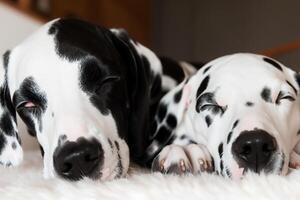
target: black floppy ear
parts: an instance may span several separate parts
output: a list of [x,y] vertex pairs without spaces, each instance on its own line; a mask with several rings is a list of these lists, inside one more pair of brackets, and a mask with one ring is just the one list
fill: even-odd
[[133,160],[140,163],[142,155],[146,148],[149,135],[150,114],[149,110],[150,104],[150,84],[151,76],[149,72],[149,66],[145,67],[145,62],[144,64],[142,57],[138,53],[136,48],[138,44],[132,39],[128,36],[127,32],[121,29],[111,29],[110,32],[109,37],[120,56],[121,57],[123,66],[126,70],[126,74],[124,78],[126,79],[128,95],[130,104],[129,131],[128,139],[129,147],[132,153],[131,154]]

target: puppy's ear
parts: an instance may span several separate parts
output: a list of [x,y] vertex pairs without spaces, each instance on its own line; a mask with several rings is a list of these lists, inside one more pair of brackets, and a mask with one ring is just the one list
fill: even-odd
[[18,135],[16,120],[16,112],[14,108],[12,103],[8,85],[7,80],[7,74],[9,63],[10,55],[10,51],[7,51],[0,59],[0,164],[7,166],[13,165],[18,165],[22,161],[23,157],[23,152],[21,146],[21,141]]

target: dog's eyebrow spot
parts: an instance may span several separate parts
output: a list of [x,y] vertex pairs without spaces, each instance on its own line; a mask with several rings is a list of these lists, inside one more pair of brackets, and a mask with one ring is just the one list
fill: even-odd
[[167,108],[165,104],[160,104],[158,110],[158,115],[157,115],[159,122],[163,122],[162,121],[165,117],[167,112]]
[[174,98],[174,102],[177,103],[179,102],[182,96],[182,89],[181,89],[175,93]]
[[203,72],[204,75],[212,66],[209,66],[205,68]]
[[296,95],[297,95],[297,91],[295,87],[288,81],[286,79],[286,83],[292,88]]
[[271,103],[272,101],[271,95],[271,91],[270,88],[266,87],[264,87],[261,93],[261,96],[263,99],[264,100],[267,102]]
[[254,105],[254,103],[249,101],[247,103],[246,101],[246,106],[249,106],[250,107]]
[[283,71],[283,70],[279,63],[275,61],[272,59],[265,57],[264,56],[263,60],[268,63],[275,67],[276,68],[281,71]]
[[172,129],[176,128],[177,124],[177,120],[174,114],[168,114],[166,121],[169,127]]
[[300,129],[297,133],[297,135],[300,135]]
[[233,132],[232,131],[230,132],[229,133],[227,137],[227,143],[228,145],[231,139],[232,134]]
[[196,94],[196,98],[198,98],[200,94],[202,94],[204,92],[208,85],[210,77],[209,79],[209,76],[206,76],[200,84],[200,86],[199,86]]
[[223,143],[221,142],[218,147],[218,152],[221,159],[223,155]]
[[208,114],[206,117],[205,115],[205,121],[208,127],[211,125],[212,121],[212,120]]

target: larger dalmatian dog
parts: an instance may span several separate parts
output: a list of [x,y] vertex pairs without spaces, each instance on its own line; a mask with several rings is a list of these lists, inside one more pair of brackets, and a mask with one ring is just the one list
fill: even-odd
[[247,171],[253,171],[259,173],[271,173],[285,175],[289,166],[299,167],[300,139],[300,75],[273,59],[259,55],[242,53],[221,57],[208,63],[194,75],[180,84],[166,95],[161,100],[153,125],[153,142],[147,149],[147,153],[150,163],[155,156],[152,166],[152,170],[167,173],[200,173],[204,171],[213,171],[226,177],[238,179]]
[[43,156],[45,177],[59,176],[71,180],[78,180],[85,176],[94,179],[108,180],[124,176],[128,172],[129,158],[142,164],[144,153],[149,141],[149,128],[157,105],[164,93],[175,86],[187,75],[195,72],[194,68],[186,63],[179,64],[165,58],[158,58],[152,51],[130,38],[124,31],[116,29],[107,29],[74,19],[59,19],[48,23],[15,48],[6,52],[0,62],[0,131],[0,164],[7,166],[17,165],[21,162],[23,153],[18,135],[16,116],[17,113],[26,125],[29,133],[37,137]]

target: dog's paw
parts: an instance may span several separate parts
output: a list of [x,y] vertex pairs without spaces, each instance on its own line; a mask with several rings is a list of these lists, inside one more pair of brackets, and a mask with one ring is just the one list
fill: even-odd
[[185,151],[189,159],[193,169],[193,173],[209,172],[213,172],[214,168],[211,155],[210,154],[206,146],[205,146],[201,144],[191,144],[184,147]]
[[213,166],[211,157],[207,149],[204,145],[195,144],[191,144],[186,146],[170,145],[166,146],[153,161],[152,166],[152,171],[158,171],[164,173],[170,173],[177,174],[181,175],[187,173],[200,173],[205,171],[209,172],[213,171]]
[[293,151],[290,156],[290,160],[289,165],[290,168],[299,169],[300,167],[300,155],[294,151]]

